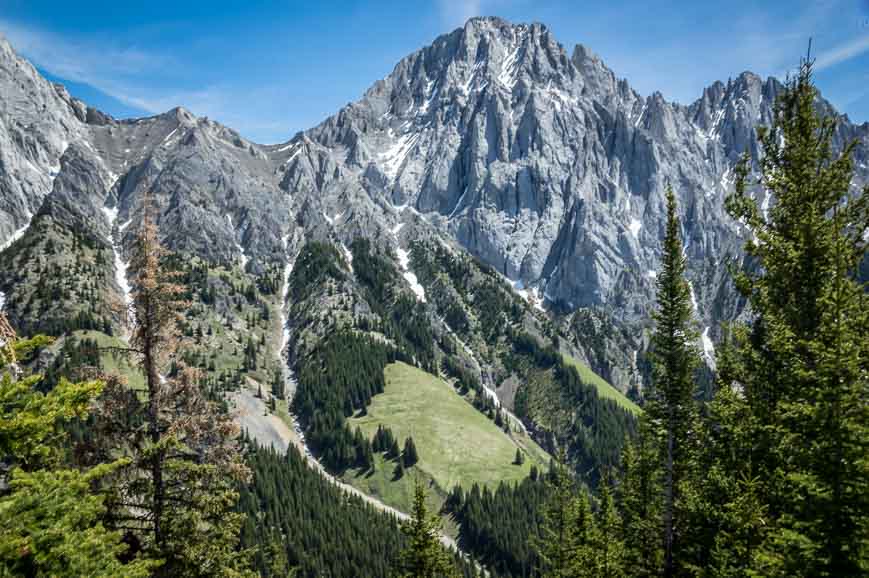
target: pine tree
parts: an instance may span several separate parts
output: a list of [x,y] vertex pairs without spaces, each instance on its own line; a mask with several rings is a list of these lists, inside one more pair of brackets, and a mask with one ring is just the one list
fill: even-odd
[[401,452],[398,443],[396,439],[392,437],[391,432],[389,436],[391,439],[387,456],[391,459],[397,459],[401,457]]
[[624,544],[621,529],[621,519],[615,503],[610,478],[606,475],[601,481],[599,488],[599,508],[597,514],[595,540],[592,547],[595,557],[595,578],[621,578],[626,576],[624,564]]
[[594,572],[594,552],[596,527],[586,493],[576,494],[574,485],[564,465],[560,462],[552,465],[550,473],[550,499],[544,504],[540,533],[534,544],[537,551],[541,566],[539,570],[543,576],[554,578],[589,576]]
[[517,448],[515,456],[513,462],[514,465],[518,465],[520,466],[524,464],[525,458],[520,448]]
[[418,479],[415,484],[414,500],[411,519],[403,524],[402,530],[408,539],[408,545],[402,553],[397,563],[397,571],[399,576],[410,578],[429,578],[452,577],[456,575],[455,566],[440,543],[440,519],[435,515],[430,517],[425,502],[425,489]]
[[640,419],[637,437],[626,445],[622,459],[621,482],[618,487],[618,502],[622,518],[622,534],[625,546],[625,568],[630,569],[631,575],[640,578],[659,576],[663,565],[664,552],[661,525],[661,505],[663,493],[661,486],[660,437],[645,411]]
[[405,471],[404,461],[400,457],[397,461],[395,466],[393,470],[393,480],[399,480],[404,477]]
[[734,578],[748,574],[754,566],[755,558],[767,527],[768,514],[766,506],[761,499],[761,482],[755,470],[756,448],[754,420],[744,396],[733,385],[737,376],[742,374],[733,343],[745,341],[745,331],[742,327],[726,328],[717,355],[716,395],[706,408],[706,416],[699,429],[699,436],[702,441],[702,451],[698,452],[698,468],[701,473],[695,486],[696,494],[691,523],[692,538],[689,548],[683,551],[695,573],[704,572],[712,577]]
[[145,390],[138,395],[131,395],[126,385],[117,379],[109,381],[95,428],[105,452],[126,455],[130,465],[119,470],[110,490],[108,524],[125,532],[131,542],[141,545],[142,550],[163,561],[157,576],[206,576],[233,573],[246,576],[247,554],[237,550],[242,515],[234,512],[238,484],[250,476],[242,461],[235,437],[237,430],[229,416],[206,399],[201,390],[202,375],[182,363],[177,323],[185,305],[181,298],[186,289],[177,284],[178,274],[167,267],[168,253],[160,244],[149,207],[131,257],[131,268],[135,273],[133,308],[135,324],[129,352],[137,359],[145,377]]
[[693,344],[696,337],[690,326],[692,315],[690,288],[685,278],[685,262],[675,196],[669,186],[666,193],[667,205],[667,222],[663,249],[662,270],[657,282],[657,310],[654,315],[656,325],[652,340],[653,370],[653,394],[646,408],[654,428],[661,428],[662,442],[664,555],[664,575],[670,577],[681,573],[681,531],[684,526],[682,518],[685,507],[682,494],[684,486],[690,480],[693,461],[689,436],[696,419],[693,374],[698,362],[698,354]]
[[[103,497],[93,491],[94,486],[124,464],[123,459],[97,465],[82,471],[63,462],[64,452],[70,441],[64,426],[73,420],[86,418],[92,403],[105,385],[99,381],[71,383],[62,378],[46,395],[37,390],[41,375],[25,375],[21,363],[33,357],[37,351],[50,343],[50,339],[41,336],[19,341],[4,315],[0,312],[0,465],[0,575],[90,576],[109,577],[121,575],[136,577],[147,577],[156,563],[142,556],[130,555],[120,532],[106,529],[101,522],[106,510]],[[132,560],[121,562],[122,556]]]
[[402,459],[404,466],[408,468],[411,467],[417,463],[419,459],[416,447],[413,441],[412,437],[408,437],[405,442],[402,454]]
[[384,438],[384,432],[382,424],[378,424],[377,430],[373,438],[372,444],[372,448],[374,452],[381,452],[385,451]]
[[764,504],[775,527],[767,532],[754,570],[767,575],[814,576],[857,576],[869,572],[869,474],[866,459],[869,448],[869,342],[866,338],[869,316],[865,286],[857,278],[858,267],[866,252],[865,230],[869,229],[869,195],[851,192],[853,142],[837,155],[832,150],[838,119],[817,113],[817,92],[812,83],[812,63],[806,59],[777,103],[771,130],[758,131],[764,154],[760,161],[760,186],[776,200],[767,211],[756,202],[747,185],[747,165],[740,171],[735,194],[727,199],[729,214],[747,226],[753,235],[745,251],[757,261],[758,268],[736,274],[737,286],[749,300],[754,317],[747,337],[738,349],[741,371],[733,383],[739,385],[752,416],[758,498]]

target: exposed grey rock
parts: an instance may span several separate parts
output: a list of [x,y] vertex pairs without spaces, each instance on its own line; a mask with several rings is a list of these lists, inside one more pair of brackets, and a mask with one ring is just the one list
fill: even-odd
[[[717,322],[743,314],[723,266],[728,259],[742,260],[741,245],[751,233],[727,217],[723,200],[733,185],[733,165],[746,150],[758,161],[757,126],[769,124],[780,83],[748,73],[707,87],[697,101],[686,106],[669,102],[658,92],[644,98],[618,77],[589,48],[579,45],[570,56],[543,24],[512,24],[496,18],[477,18],[403,59],[359,100],[283,145],[262,146],[248,141],[227,127],[179,109],[148,118],[120,122],[85,105],[45,80],[0,38],[0,247],[40,209],[107,234],[100,208],[118,206],[120,223],[137,222],[147,201],[157,206],[161,234],[173,249],[191,252],[213,261],[241,260],[254,275],[287,258],[282,237],[349,240],[361,234],[387,246],[405,242],[391,231],[402,221],[430,234],[448,236],[532,293],[543,295],[556,312],[590,307],[639,333],[652,305],[664,229],[664,189],[669,183],[677,191],[699,326],[717,339]],[[844,116],[837,116],[836,147],[857,139],[855,187],[869,180],[869,123],[854,125]],[[829,114],[837,113],[822,99],[818,105]],[[631,373],[614,365],[603,373]],[[123,233],[128,244],[135,226]],[[761,203],[775,202],[756,192]]]

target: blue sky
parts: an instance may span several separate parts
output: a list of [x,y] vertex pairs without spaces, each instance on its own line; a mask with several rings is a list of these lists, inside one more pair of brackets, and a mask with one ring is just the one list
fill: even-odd
[[179,105],[227,124],[259,143],[287,141],[296,131],[309,128],[359,96],[377,79],[387,75],[399,59],[476,15],[498,15],[513,21],[539,21],[547,24],[569,51],[580,42],[600,54],[608,65],[643,95],[658,90],[671,100],[688,103],[699,97],[704,86],[750,69],[762,75],[784,76],[804,53],[811,35],[817,60],[817,82],[825,96],[857,122],[869,121],[869,0],[674,1],[582,2],[575,0],[434,0],[233,2],[216,0],[51,2],[39,0],[0,0],[0,31],[47,76],[67,83],[72,93],[118,117],[158,113]]

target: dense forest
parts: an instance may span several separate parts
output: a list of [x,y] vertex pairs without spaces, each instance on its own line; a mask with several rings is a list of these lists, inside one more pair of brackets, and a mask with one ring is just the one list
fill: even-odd
[[385,576],[407,542],[395,519],[377,511],[357,497],[349,497],[311,468],[295,448],[291,448],[283,457],[272,450],[251,446],[246,459],[253,474],[253,485],[241,487],[238,509],[246,515],[241,535],[241,547],[256,547],[254,567],[262,576],[285,576],[290,568],[296,568],[297,576],[311,577],[324,576],[351,576],[362,567],[371,576]]
[[[579,472],[586,473],[590,483],[597,483],[601,471],[618,465],[624,443],[636,434],[636,421],[635,416],[612,400],[600,398],[595,387],[583,381],[576,368],[567,364],[554,347],[540,345],[537,340],[525,333],[514,334],[512,355],[507,356],[507,367],[530,366],[537,370],[550,371],[555,382],[559,384],[563,396],[567,398],[565,404],[573,409],[568,426],[562,430],[563,439],[554,440],[553,446],[564,445],[572,458],[572,462]],[[516,413],[520,418],[529,416],[529,388],[525,387],[518,392],[516,402]]]
[[[737,286],[751,306],[753,317],[745,324],[733,324],[718,354],[718,370],[712,402],[699,402],[698,356],[677,204],[670,189],[663,266],[658,278],[651,357],[654,378],[635,439],[626,446],[619,471],[604,477],[598,491],[596,516],[589,516],[589,500],[585,491],[564,491],[566,484],[557,482],[544,512],[539,555],[544,576],[803,576],[858,577],[869,573],[869,403],[869,339],[869,305],[864,283],[856,275],[865,256],[869,221],[869,194],[850,195],[853,143],[836,155],[831,146],[836,120],[818,115],[811,61],[806,60],[777,103],[772,127],[758,133],[763,152],[757,183],[750,180],[748,156],[738,166],[735,193],[726,200],[729,214],[755,232],[745,248],[758,267],[732,271]],[[766,187],[776,198],[775,205],[764,211],[752,195],[752,186]]]
[[459,545],[466,551],[472,554],[491,570],[504,578],[533,576],[540,565],[535,543],[539,541],[542,510],[548,499],[551,487],[547,482],[547,475],[540,474],[533,468],[531,476],[520,483],[513,485],[501,482],[495,490],[475,484],[467,493],[458,486],[452,490],[445,505],[445,510],[450,513],[459,524]]

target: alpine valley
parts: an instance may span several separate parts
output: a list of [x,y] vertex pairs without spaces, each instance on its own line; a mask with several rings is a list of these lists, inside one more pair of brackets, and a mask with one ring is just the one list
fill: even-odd
[[[406,57],[362,96],[319,124],[276,146],[252,143],[230,128],[179,108],[148,118],[117,120],[72,97],[63,86],[47,81],[0,36],[0,309],[19,335],[47,334],[57,339],[34,361],[49,382],[91,366],[122,374],[133,386],[145,376],[111,349],[126,345],[133,329],[123,305],[130,303],[136,274],[130,263],[136,232],[149,210],[187,291],[187,309],[180,321],[186,363],[201,370],[203,385],[234,415],[246,438],[262,445],[249,460],[256,480],[240,492],[244,513],[243,544],[261,545],[289,535],[286,555],[302,575],[386,575],[395,522],[413,509],[415,479],[425,481],[427,505],[444,516],[443,543],[462,548],[467,574],[478,564],[499,576],[529,576],[536,563],[532,546],[507,548],[524,529],[484,523],[493,503],[510,504],[509,516],[522,521],[545,498],[537,480],[560,453],[580,480],[592,488],[620,461],[626,437],[636,432],[651,374],[650,338],[667,221],[666,186],[675,191],[704,387],[709,396],[723,324],[751,317],[729,273],[757,266],[742,250],[753,231],[725,211],[741,155],[748,153],[750,171],[760,171],[758,127],[771,125],[782,83],[747,72],[711,85],[691,104],[669,102],[659,93],[640,95],[586,46],[565,49],[542,24],[517,24],[479,17]],[[869,123],[855,124],[819,97],[815,108],[835,118],[833,149],[853,142],[854,192],[869,184]],[[777,202],[758,187],[751,194],[766,213]],[[260,550],[256,568],[266,575],[273,560]],[[312,497],[301,501],[256,479]],[[334,547],[334,539],[369,545],[358,549]],[[327,521],[322,502],[340,504]],[[310,528],[336,529],[327,541]]]

